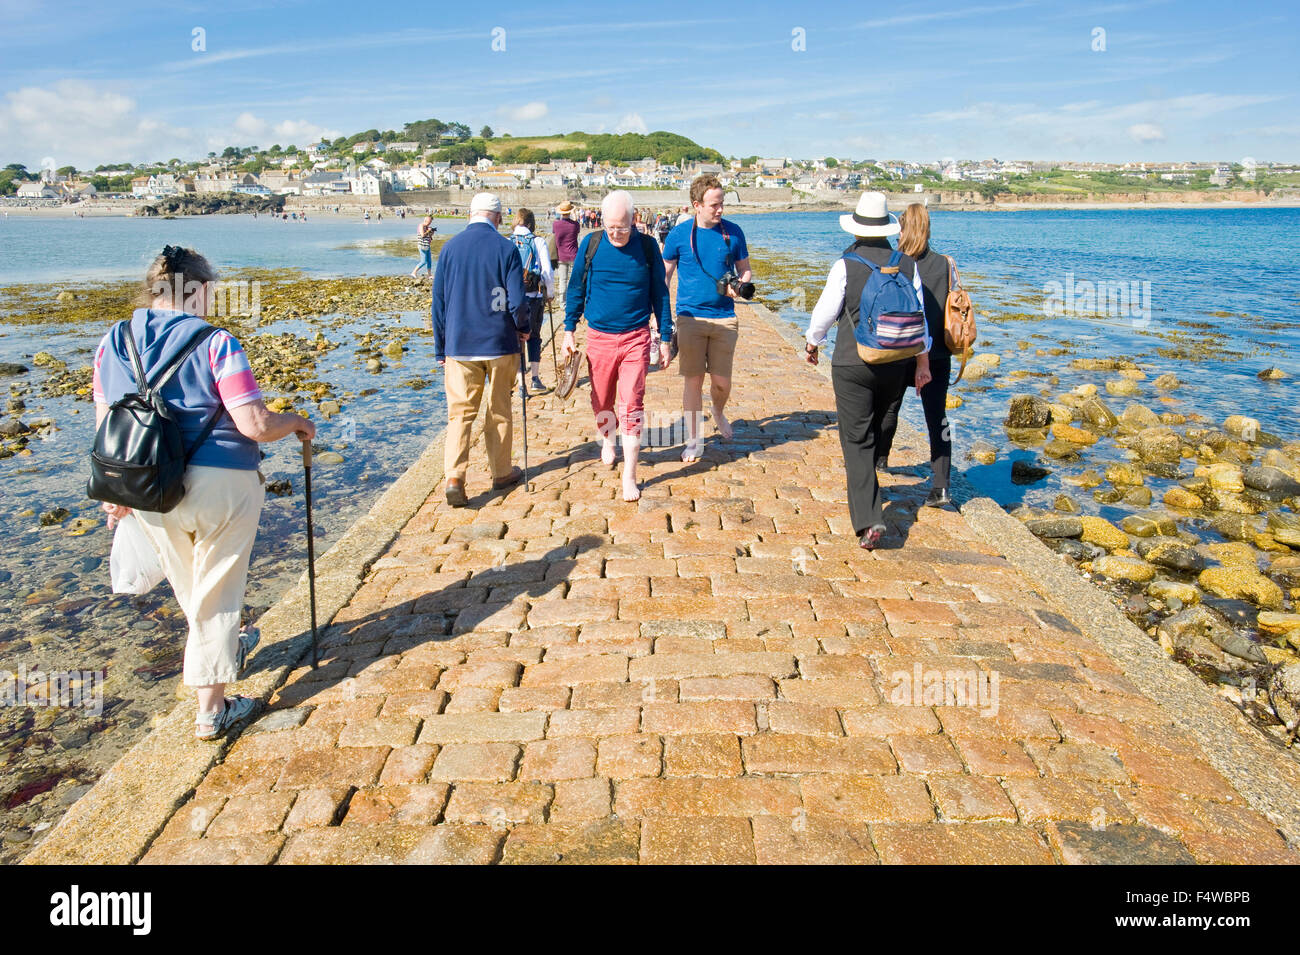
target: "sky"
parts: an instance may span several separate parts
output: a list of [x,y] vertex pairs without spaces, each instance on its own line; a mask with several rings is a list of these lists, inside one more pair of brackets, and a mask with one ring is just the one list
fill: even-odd
[[198,159],[228,145],[287,146],[430,118],[519,135],[664,130],[680,133],[730,156],[936,160],[948,158],[1107,161],[1300,161],[1300,72],[1295,64],[1300,6],[1292,2],[985,0],[933,0],[911,4],[748,2],[568,3],[372,4],[318,0],[229,0],[223,3],[38,3],[0,0],[0,161],[29,167]]

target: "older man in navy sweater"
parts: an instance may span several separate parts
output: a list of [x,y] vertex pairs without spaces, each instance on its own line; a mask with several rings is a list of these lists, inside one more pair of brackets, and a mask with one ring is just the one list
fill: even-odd
[[488,405],[483,433],[495,490],[517,484],[522,476],[521,468],[511,466],[513,430],[511,402],[514,380],[518,374],[521,343],[528,338],[529,318],[520,258],[513,244],[497,231],[501,221],[501,202],[496,195],[481,192],[471,202],[469,227],[445,244],[437,262],[431,307],[435,338],[435,358],[445,369],[448,422],[445,445],[446,500],[456,508],[468,504],[464,483],[469,457],[471,430],[486,388]]

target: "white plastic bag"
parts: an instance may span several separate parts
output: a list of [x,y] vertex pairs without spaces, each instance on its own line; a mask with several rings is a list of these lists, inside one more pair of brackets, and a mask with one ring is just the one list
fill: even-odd
[[110,566],[113,592],[140,595],[146,594],[165,578],[159,557],[132,512],[118,522],[114,536],[110,559]]

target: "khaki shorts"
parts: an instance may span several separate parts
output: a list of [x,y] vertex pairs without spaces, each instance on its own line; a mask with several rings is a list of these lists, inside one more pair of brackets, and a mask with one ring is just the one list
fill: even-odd
[[679,314],[677,324],[679,355],[679,374],[686,377],[698,377],[707,373],[725,378],[731,378],[734,355],[738,339],[738,320],[737,316],[723,317],[701,317]]

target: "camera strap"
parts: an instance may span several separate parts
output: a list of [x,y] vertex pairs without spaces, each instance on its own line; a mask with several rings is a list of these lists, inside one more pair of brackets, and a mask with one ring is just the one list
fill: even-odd
[[[696,248],[696,232],[699,220],[693,217],[690,238],[690,244],[692,252],[702,272],[715,282],[720,281],[719,277],[712,275],[704,266]],[[725,223],[720,219],[719,224],[726,248],[725,271],[729,273],[733,270],[734,263],[729,234],[725,227]]]

